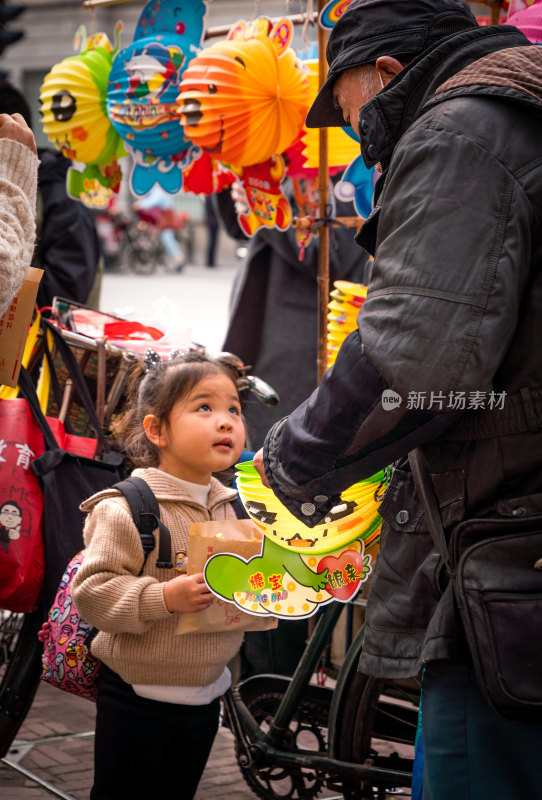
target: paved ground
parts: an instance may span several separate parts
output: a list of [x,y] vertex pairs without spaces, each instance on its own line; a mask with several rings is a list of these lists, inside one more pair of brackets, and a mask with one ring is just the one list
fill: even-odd
[[[93,732],[95,713],[95,704],[59,691],[46,684],[41,684],[32,708],[20,731],[17,739],[4,762],[0,762],[0,795],[3,800],[50,800],[53,794],[30,777],[24,775],[8,764],[16,763],[33,772],[35,776],[63,792],[60,796],[87,800],[92,782]],[[234,757],[232,736],[226,728],[220,728],[208,766],[200,784],[196,800],[248,800],[255,797],[245,784]]]
[[[70,800],[88,800],[92,780],[93,734],[95,707],[93,703],[60,691],[46,684],[41,684],[30,712],[19,732],[18,737],[4,761],[0,761],[0,797],[4,800],[49,800],[55,796]],[[256,797],[244,781],[234,756],[233,735],[222,726],[219,731],[195,800],[251,800]],[[325,791],[319,797],[326,798],[337,797],[336,793]],[[34,775],[23,774],[15,768],[15,763]]]

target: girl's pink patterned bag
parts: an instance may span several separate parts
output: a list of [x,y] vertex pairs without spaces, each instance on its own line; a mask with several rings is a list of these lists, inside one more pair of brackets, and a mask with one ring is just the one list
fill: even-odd
[[71,593],[71,583],[81,564],[84,554],[84,550],[73,557],[66,568],[47,619],[38,636],[44,647],[42,657],[42,670],[41,679],[60,689],[95,702],[97,694],[97,683],[101,662],[93,656],[90,650],[90,643],[97,630],[81,618],[74,606]]

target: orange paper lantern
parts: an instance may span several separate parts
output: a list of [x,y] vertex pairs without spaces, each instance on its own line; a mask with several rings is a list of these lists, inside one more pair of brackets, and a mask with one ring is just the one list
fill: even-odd
[[183,74],[178,101],[182,124],[186,135],[192,142],[223,162],[237,166],[248,166],[262,162],[286,149],[299,133],[308,108],[308,83],[302,63],[288,46],[291,36],[291,25],[286,19],[271,27],[269,20],[259,20],[248,29],[242,22],[236,26],[227,41],[216,43],[193,59]]

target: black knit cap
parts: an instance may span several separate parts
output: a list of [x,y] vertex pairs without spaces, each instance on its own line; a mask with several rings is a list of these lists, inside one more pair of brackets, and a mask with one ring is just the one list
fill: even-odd
[[353,0],[331,31],[326,53],[329,69],[327,78],[310,109],[305,124],[310,127],[344,126],[343,113],[333,107],[333,85],[341,73],[348,69],[373,63],[381,56],[402,57],[406,60],[419,54],[442,38],[478,26],[466,0]]

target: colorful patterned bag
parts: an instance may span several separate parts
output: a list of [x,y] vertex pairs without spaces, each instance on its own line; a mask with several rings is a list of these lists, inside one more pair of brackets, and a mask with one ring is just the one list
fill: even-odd
[[[72,582],[82,563],[85,551],[83,549],[69,561],[61,580],[47,619],[37,636],[43,644],[41,679],[62,690],[96,702],[97,684],[101,663],[92,653],[90,647],[97,630],[81,618],[74,605],[71,592]],[[129,505],[135,525],[138,529],[144,554],[144,564],[150,552],[154,550],[156,544],[153,531],[159,529],[159,544],[156,566],[171,568],[171,542],[169,530],[161,521],[158,503],[150,487],[140,478],[131,477],[112,486],[124,494]]]
[[68,564],[62,578],[47,620],[38,635],[44,646],[42,657],[42,679],[56,687],[90,700],[95,701],[97,694],[97,683],[101,662],[92,655],[90,648],[91,640],[97,631],[80,617],[73,604],[71,592],[71,584],[82,562],[85,550],[78,553]]

